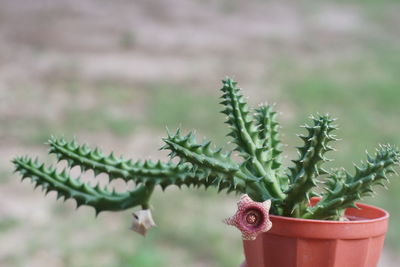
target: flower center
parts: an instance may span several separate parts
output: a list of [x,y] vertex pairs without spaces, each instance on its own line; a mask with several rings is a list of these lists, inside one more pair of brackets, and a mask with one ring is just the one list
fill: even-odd
[[246,221],[250,224],[254,224],[257,220],[257,215],[255,213],[251,213],[246,216]]
[[257,227],[260,223],[262,220],[262,215],[260,211],[254,209],[250,209],[252,210],[247,211],[244,217],[245,221],[245,223],[249,226],[253,227]]

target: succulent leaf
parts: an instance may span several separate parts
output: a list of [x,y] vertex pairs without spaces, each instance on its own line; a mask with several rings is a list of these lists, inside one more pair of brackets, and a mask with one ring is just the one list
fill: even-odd
[[[228,116],[226,123],[230,126],[231,132],[227,135],[232,137],[236,146],[235,150],[239,151],[241,156],[247,161],[251,162],[253,167],[249,168],[253,173],[254,176],[263,178],[263,182],[270,193],[268,195],[280,200],[285,197],[282,191],[279,180],[272,168],[279,166],[271,161],[265,153],[265,151],[274,150],[274,148],[269,147],[270,143],[266,143],[264,139],[260,139],[260,130],[257,128],[261,127],[255,123],[251,114],[248,106],[236,83],[231,79],[228,78],[223,80],[222,97],[223,101],[221,103],[226,108],[221,112]],[[278,129],[273,125],[273,131]],[[277,143],[275,144],[275,148],[279,148]],[[271,162],[273,164],[268,164],[267,162]],[[277,149],[274,153],[278,151]]]
[[35,187],[40,186],[48,193],[50,191],[57,191],[57,198],[64,197],[64,199],[75,199],[78,207],[82,205],[92,206],[96,211],[97,214],[103,211],[118,211],[127,209],[136,206],[145,204],[152,192],[151,186],[141,186],[134,190],[124,193],[111,192],[102,188],[98,185],[94,187],[81,182],[79,178],[73,180],[69,175],[67,169],[64,169],[61,173],[57,172],[54,166],[47,167],[43,164],[26,157],[14,158],[13,162],[16,168],[16,171],[22,175],[22,179],[29,178],[35,183]]
[[227,135],[233,137],[233,142],[237,145],[235,149],[240,152],[245,159],[255,155],[258,143],[258,132],[251,115],[250,110],[243,96],[240,92],[240,90],[237,86],[237,82],[235,82],[231,79],[228,78],[222,81],[223,85],[221,91],[223,92],[221,104],[226,108],[222,111],[227,117],[226,123],[230,126],[231,132]]
[[304,126],[308,132],[308,135],[298,135],[304,141],[304,145],[302,147],[298,147],[299,157],[298,159],[293,161],[295,166],[290,168],[290,172],[289,179],[290,183],[289,188],[287,191],[287,197],[283,202],[284,215],[289,216],[294,213],[298,214],[302,212],[298,210],[304,208],[308,202],[309,198],[310,190],[317,185],[317,176],[328,173],[321,166],[322,163],[330,160],[324,156],[326,152],[333,150],[333,149],[328,143],[334,140],[337,140],[331,132],[336,129],[336,126],[332,125],[333,121],[328,115],[324,116],[317,115],[319,116],[312,118],[314,126]]
[[239,170],[239,166],[231,158],[229,153],[222,153],[220,149],[216,150],[211,148],[211,142],[206,142],[202,144],[198,144],[195,139],[195,134],[191,132],[185,136],[181,136],[179,129],[175,135],[170,135],[166,138],[163,139],[166,145],[160,149],[170,149],[170,157],[172,158],[176,156],[179,157],[182,163],[190,162],[195,168],[198,167],[210,170],[212,172],[228,175],[232,175]]
[[281,155],[282,151],[281,147],[282,147],[278,131],[280,126],[279,125],[276,118],[278,114],[274,111],[273,111],[271,106],[267,105],[262,105],[256,109],[256,114],[255,118],[258,131],[259,139],[263,141],[261,145],[258,149],[262,162],[273,170],[277,170],[281,167],[282,163]]
[[110,180],[121,178],[127,181],[132,181],[138,184],[158,184],[164,189],[170,185],[176,185],[178,186],[185,185],[189,186],[194,185],[200,185],[209,186],[213,179],[207,179],[209,175],[205,172],[200,171],[194,172],[189,164],[177,164],[170,162],[165,163],[160,161],[154,162],[149,160],[133,162],[132,160],[127,160],[123,158],[116,158],[113,153],[107,156],[98,148],[92,149],[85,145],[78,145],[75,141],[67,142],[64,138],[58,139],[53,137],[47,142],[50,146],[49,153],[56,154],[59,161],[66,160],[71,168],[75,166],[80,166],[82,172],[89,170],[93,170],[96,176],[101,173],[106,173]]
[[345,209],[349,207],[356,207],[355,202],[361,199],[362,197],[371,195],[373,192],[373,186],[382,185],[388,180],[387,175],[393,173],[392,167],[399,164],[400,159],[399,157],[400,153],[398,149],[390,146],[391,145],[383,145],[378,148],[374,158],[367,154],[367,162],[360,167],[356,166],[354,176],[344,170],[336,171],[329,176],[325,185],[326,187],[326,192],[318,203],[313,207],[308,207],[307,212],[303,216],[304,218],[319,219],[323,219],[327,220],[331,219],[336,220],[342,216]]

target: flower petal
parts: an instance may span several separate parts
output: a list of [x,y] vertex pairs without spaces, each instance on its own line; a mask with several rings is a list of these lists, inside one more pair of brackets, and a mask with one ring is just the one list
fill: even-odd
[[254,240],[260,234],[269,231],[273,225],[269,219],[269,210],[271,206],[271,199],[263,202],[256,202],[252,200],[248,195],[242,195],[240,199],[237,204],[238,209],[233,217],[227,218],[224,222],[229,225],[232,225],[238,228],[242,233],[242,238],[245,240]]

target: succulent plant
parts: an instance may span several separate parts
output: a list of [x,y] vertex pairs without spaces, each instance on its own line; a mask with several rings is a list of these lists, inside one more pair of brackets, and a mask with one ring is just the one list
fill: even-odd
[[[367,161],[361,166],[356,166],[354,175],[342,169],[326,170],[322,165],[330,160],[325,155],[334,149],[330,143],[336,141],[334,120],[327,115],[311,116],[311,125],[305,125],[306,133],[298,136],[305,142],[298,149],[298,157],[288,169],[282,163],[282,146],[279,135],[280,126],[277,121],[277,115],[272,106],[262,105],[254,110],[249,107],[236,83],[230,78],[223,80],[221,103],[230,129],[229,135],[233,140],[235,147],[233,151],[226,152],[212,147],[211,142],[198,143],[193,132],[183,136],[178,128],[175,134],[169,133],[163,140],[165,144],[162,148],[170,151],[170,162],[134,161],[115,157],[113,153],[106,155],[98,148],[92,149],[85,145],[78,145],[75,140],[68,141],[51,137],[48,143],[51,153],[57,156],[58,161],[66,161],[68,166],[61,172],[57,171],[55,166],[46,167],[43,163],[28,157],[17,157],[12,161],[23,179],[29,177],[37,186],[41,186],[45,192],[56,191],[59,197],[75,199],[78,206],[85,205],[92,206],[97,213],[104,211],[120,211],[139,206],[144,210],[149,210],[149,202],[155,187],[159,186],[164,189],[171,185],[192,187],[215,187],[220,191],[226,189],[228,193],[246,194],[254,201],[262,203],[271,200],[271,214],[311,219],[336,220],[341,218],[346,208],[356,206],[355,202],[364,196],[372,194],[374,185],[384,185],[388,174],[394,173],[393,167],[399,163],[399,150],[389,145],[379,146],[374,156],[367,155]],[[70,168],[79,166],[83,175],[88,170],[92,170],[96,176],[101,173],[107,174],[110,181],[121,178],[127,182],[132,181],[136,184],[136,189],[123,193],[119,193],[103,188],[83,183],[80,178],[70,178]],[[320,196],[320,201],[314,206],[308,206],[309,200],[311,196]],[[139,221],[149,221],[148,225],[154,224],[151,218],[135,218]],[[234,151],[238,151],[239,162],[231,157]],[[175,157],[179,158],[179,164],[172,161]]]

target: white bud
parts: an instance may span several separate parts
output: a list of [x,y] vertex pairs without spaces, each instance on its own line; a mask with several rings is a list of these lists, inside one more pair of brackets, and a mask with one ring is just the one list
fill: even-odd
[[144,236],[145,236],[146,232],[152,227],[156,226],[156,225],[152,217],[152,215],[150,209],[145,209],[147,210],[141,210],[133,213],[133,218],[132,225],[130,229]]

